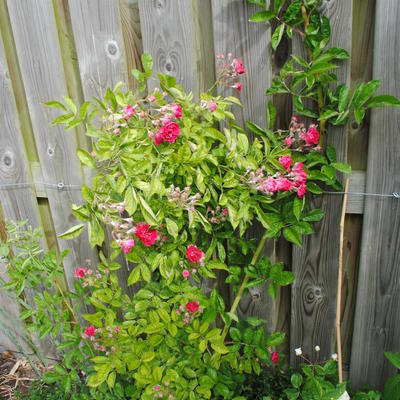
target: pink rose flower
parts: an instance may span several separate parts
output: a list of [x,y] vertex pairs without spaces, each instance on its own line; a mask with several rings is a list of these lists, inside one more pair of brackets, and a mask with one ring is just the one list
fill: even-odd
[[155,102],[156,100],[155,96],[154,95],[150,95],[152,96],[149,96],[148,100],[151,102]]
[[305,136],[305,140],[308,145],[312,145],[313,144],[317,145],[318,144],[319,136],[320,135],[318,131],[315,126],[316,125],[310,125],[310,126]]
[[158,235],[157,230],[149,230],[150,226],[149,225],[142,222],[139,222],[136,227],[136,229],[135,234],[138,238],[144,245],[148,247],[154,244],[155,240],[156,240]]
[[186,280],[188,278],[190,274],[188,270],[184,269],[186,270],[183,270],[182,275]]
[[170,123],[171,119],[171,115],[169,114],[167,114],[167,116],[166,114],[162,120],[162,125],[168,125],[166,124]]
[[178,124],[174,122],[171,122],[166,125],[163,126],[159,131],[159,132],[162,136],[163,140],[164,140],[170,143],[174,143],[179,135],[180,133],[180,128]]
[[120,245],[124,253],[124,254],[128,254],[135,243],[133,239],[127,239],[125,240],[120,242]]
[[87,270],[86,268],[80,267],[75,270],[75,277],[78,278],[82,278],[84,277]]
[[85,330],[85,334],[89,337],[90,337],[94,336],[95,332],[95,327],[93,326],[87,326]]
[[186,251],[186,255],[189,260],[194,263],[196,263],[200,261],[204,256],[204,253],[195,246],[194,245],[190,245],[187,249]]
[[181,106],[175,103],[173,104],[172,105],[172,110],[174,114],[175,118],[180,119],[182,118],[182,110]]
[[301,198],[306,194],[306,186],[307,185],[303,184],[298,188],[297,193],[298,197]]
[[239,82],[235,84],[235,87],[240,93],[242,89],[242,84]]
[[161,389],[161,386],[159,385],[155,385],[154,387],[153,385],[153,390],[158,391],[162,390]]
[[186,307],[186,309],[189,313],[193,313],[197,311],[198,311],[199,307],[199,303],[198,301],[194,301],[192,302],[188,302],[185,307]]
[[244,73],[245,71],[245,69],[242,63],[242,62],[237,59],[235,59],[234,58],[233,63],[236,73],[240,75]]
[[291,146],[292,144],[292,138],[288,136],[289,137],[286,137],[284,142],[286,146]]
[[277,178],[276,182],[277,184],[277,190],[287,191],[291,189],[292,185],[292,184],[288,179],[284,178]]
[[289,170],[292,163],[292,159],[290,155],[286,156],[282,156],[278,159],[282,166],[287,170]]
[[128,120],[134,115],[135,111],[133,107],[134,106],[128,105],[123,109],[123,118],[126,120]]
[[208,109],[212,112],[214,112],[217,108],[217,104],[215,102],[211,101],[210,101],[208,102],[207,103]]
[[272,352],[271,355],[271,359],[273,363],[273,365],[276,365],[278,363],[279,359],[279,354],[276,352]]
[[277,183],[275,179],[271,177],[269,177],[266,182],[266,187],[267,191],[272,193],[276,192],[277,188]]
[[294,171],[299,173],[299,172],[303,171],[303,163],[301,162],[296,162],[293,167],[293,169]]
[[160,131],[155,134],[154,139],[155,146],[157,146],[161,145],[164,141],[164,139],[162,134]]

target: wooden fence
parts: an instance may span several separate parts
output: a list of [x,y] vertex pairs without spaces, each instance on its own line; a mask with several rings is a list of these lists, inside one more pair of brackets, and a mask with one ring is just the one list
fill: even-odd
[[[154,57],[154,69],[174,75],[181,84],[196,95],[211,84],[215,77],[215,54],[231,52],[243,61],[246,67],[241,98],[244,107],[236,113],[239,124],[249,120],[265,126],[266,88],[292,52],[300,52],[300,44],[284,38],[276,53],[272,53],[270,43],[271,29],[267,25],[249,23],[249,17],[259,9],[243,0],[0,0],[0,201],[4,217],[10,219],[29,219],[31,225],[43,227],[45,234],[43,246],[60,250],[72,247],[64,266],[67,280],[71,285],[74,269],[88,257],[96,261],[85,235],[70,241],[59,240],[56,236],[75,224],[70,205],[81,201],[80,186],[91,179],[76,157],[76,147],[91,148],[81,128],[67,133],[61,127],[49,128],[54,114],[43,106],[44,102],[67,94],[80,104],[94,96],[103,96],[107,87],[124,80],[130,87],[136,87],[129,70],[140,67],[140,56],[144,50]],[[344,365],[356,387],[365,384],[381,388],[387,376],[395,372],[383,355],[384,351],[400,352],[400,211],[400,200],[394,197],[350,195],[345,219],[343,251],[344,255],[343,301],[341,313]],[[265,287],[252,289],[250,296],[242,301],[240,309],[243,314],[256,315],[267,320],[267,330],[285,330],[288,340],[281,350],[289,354],[293,365],[297,362],[293,349],[300,346],[310,356],[318,343],[325,358],[335,351],[336,299],[341,217],[344,196],[328,194],[315,201],[327,212],[326,218],[316,226],[316,234],[303,239],[303,248],[294,248],[280,240],[265,251],[284,261],[287,268],[297,273],[293,287],[281,290],[275,302],[269,299]],[[392,0],[324,0],[321,7],[332,23],[332,45],[346,48],[352,55],[351,62],[341,69],[340,79],[354,86],[360,81],[378,77],[382,78],[382,90],[400,96],[400,62],[399,41],[400,1]],[[377,109],[360,125],[351,120],[348,129],[332,129],[327,139],[336,146],[340,159],[352,163],[349,191],[390,194],[400,190],[400,168],[399,111]],[[15,350],[14,341],[5,333],[14,330],[17,307],[0,291],[0,345]],[[277,127],[287,127],[292,108],[290,98],[275,95],[274,102],[278,110]]]

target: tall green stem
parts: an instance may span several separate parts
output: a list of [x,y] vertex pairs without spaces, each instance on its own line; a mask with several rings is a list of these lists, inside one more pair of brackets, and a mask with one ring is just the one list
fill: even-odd
[[[251,277],[249,275],[245,275],[237,293],[233,303],[230,310],[230,313],[233,314],[235,313],[240,301],[243,296],[247,284]],[[257,261],[266,242],[267,238],[267,232],[265,232],[262,238],[259,243],[250,263],[250,265],[254,265]],[[223,340],[226,338],[231,322],[227,322],[223,330],[222,335]]]

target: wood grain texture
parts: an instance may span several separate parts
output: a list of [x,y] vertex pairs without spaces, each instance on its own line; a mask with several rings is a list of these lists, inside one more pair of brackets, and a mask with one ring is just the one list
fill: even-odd
[[[198,97],[200,92],[212,85],[214,78],[214,64],[212,44],[212,35],[210,17],[210,0],[177,1],[157,0],[139,0],[140,19],[143,41],[143,49],[152,55],[154,62],[154,71],[172,75],[176,78],[177,82],[183,86],[186,91],[192,91],[195,97]],[[149,82],[151,88],[157,85]]]
[[[400,321],[399,317],[400,301],[400,202],[394,198],[374,198],[368,197],[365,201],[365,209],[361,247],[361,252],[356,311],[352,351],[350,376],[355,388],[367,383],[374,387],[382,388],[387,377],[394,374],[395,370],[384,357],[383,351],[400,352]],[[396,109],[374,109],[371,116],[366,187],[368,191],[388,193],[400,190],[399,170],[400,166],[400,144],[398,137],[400,122],[400,111]],[[382,80],[381,93],[390,93],[398,97],[400,96],[400,85],[398,79],[400,73],[399,36],[400,2],[393,0],[389,0],[384,2],[377,2],[376,7],[373,76]]]
[[[0,185],[14,185],[31,183],[32,180],[20,126],[16,104],[13,92],[1,33],[0,34],[0,94],[0,124],[2,128],[0,138]],[[41,226],[38,204],[36,199],[34,186],[25,186],[18,188],[0,189],[0,200],[2,211],[2,219],[18,221],[27,219],[29,224],[34,227]],[[4,327],[5,325],[25,348],[23,323],[18,322],[19,308],[18,303],[11,299],[4,291],[0,291],[0,303],[1,307],[0,324],[0,342],[3,347],[12,350],[19,350],[5,332]],[[40,347],[43,354],[47,355],[51,354],[52,348],[46,343],[42,343]],[[3,279],[7,279],[5,265],[1,263],[0,274]],[[47,247],[43,239],[42,246]]]
[[[212,14],[214,37],[214,45],[215,53],[221,53],[226,54],[230,52],[237,58],[242,60],[247,72],[239,78],[243,86],[242,91],[239,97],[244,107],[236,109],[235,115],[239,125],[244,126],[247,119],[262,126],[266,126],[266,113],[267,99],[265,95],[265,90],[271,84],[272,72],[270,42],[270,29],[263,24],[250,23],[249,19],[259,8],[241,0],[212,0]],[[225,94],[231,92],[237,95],[237,90],[231,89],[226,89]]]
[[[272,79],[272,64],[270,46],[270,29],[264,25],[249,22],[250,16],[260,9],[244,1],[212,0],[212,17],[214,37],[214,45],[215,53],[226,54],[231,53],[237,58],[243,61],[246,70],[245,74],[240,77],[240,81],[243,85],[242,92],[239,96],[244,108],[234,107],[234,113],[239,125],[245,127],[245,122],[249,120],[261,126],[266,126],[266,113],[267,99],[264,94]],[[256,316],[267,321],[264,326],[268,334],[275,330],[275,302],[267,293],[268,284],[266,283],[257,287],[249,289],[249,295],[244,297],[239,304],[238,312],[241,317]],[[248,236],[260,239],[264,231],[261,226],[256,225],[249,229]],[[274,257],[274,244],[271,240],[263,250],[263,254],[269,257]],[[233,94],[238,97],[238,90],[229,88],[219,88],[219,93],[226,95]],[[230,299],[234,298],[233,292]],[[252,138],[251,132],[248,137]]]
[[100,98],[104,96],[108,87],[112,87],[120,81],[128,82],[123,41],[119,12],[118,2],[111,0],[85,1],[75,0],[69,0],[68,2],[79,65],[83,90],[86,99],[96,96]]
[[127,69],[127,74],[130,88],[134,89],[138,89],[138,84],[131,73],[131,69],[135,68],[141,70],[141,56],[143,52],[142,43],[142,38],[139,11],[138,0],[119,0],[119,5],[121,24],[124,43]]
[[[373,50],[374,32],[375,0],[354,0],[354,5],[352,29],[352,45],[351,50],[352,54],[351,63],[351,88],[353,91],[357,84],[367,81],[372,79]],[[368,147],[368,136],[370,121],[370,112],[367,111],[366,116],[359,126],[352,116],[349,122],[348,141],[348,161],[351,165],[353,169],[362,170],[366,170]]]
[[[296,365],[300,360],[296,358],[293,349],[301,346],[304,354],[311,359],[315,359],[316,354],[314,350],[315,345],[319,345],[321,349],[320,358],[329,358],[335,349],[336,296],[340,229],[339,225],[342,206],[342,196],[336,195],[326,195],[312,201],[312,207],[321,207],[326,213],[325,218],[319,223],[314,225],[315,234],[304,238],[302,248],[294,246],[293,251],[293,271],[296,275],[295,281],[292,288],[291,345],[291,362]],[[350,53],[352,13],[352,2],[335,1],[323,1],[321,11],[330,19],[332,35],[330,46],[346,48]],[[325,139],[325,143],[334,145],[337,150],[339,160],[346,160],[347,137],[345,129],[330,127]],[[344,64],[338,72],[339,82],[350,82],[350,68],[348,64]],[[298,42],[293,42],[293,54],[301,52]]]
[[[58,41],[56,24],[51,0],[37,2],[7,1],[17,52],[18,58],[34,132],[37,149],[44,179],[46,183],[55,183],[62,182],[67,185],[81,185],[82,179],[82,173],[79,161],[75,153],[77,145],[75,134],[66,132],[60,127],[50,128],[49,123],[58,113],[53,110],[47,110],[43,103],[52,99],[61,99],[67,92],[63,71],[63,66]],[[77,223],[71,212],[71,203],[81,203],[80,191],[67,188],[63,190],[47,188],[47,192],[56,234],[62,233]],[[64,263],[69,284],[72,288],[74,269],[87,258],[92,256],[86,234],[78,238],[70,241],[59,240],[58,244],[60,250],[72,248]]]
[[[127,74],[124,45],[121,26],[119,5],[118,1],[104,0],[93,2],[84,2],[76,0],[69,0],[69,8],[80,70],[83,92],[85,100],[90,100],[94,97],[102,98],[109,87],[113,88],[120,81],[127,83]],[[122,255],[115,260],[123,266],[117,273],[121,285],[130,295],[134,292],[132,287],[128,287],[126,283],[130,272],[130,266]],[[103,251],[107,255],[110,248],[111,238],[110,230],[107,228]],[[125,7],[124,14],[126,18],[128,11]],[[90,176],[88,176],[89,183],[90,185]],[[135,60],[127,64],[132,64]]]

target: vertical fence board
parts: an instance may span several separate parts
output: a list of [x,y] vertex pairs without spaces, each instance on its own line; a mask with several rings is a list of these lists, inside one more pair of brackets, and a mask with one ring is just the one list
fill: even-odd
[[[36,2],[8,1],[8,8],[16,45],[18,58],[35,136],[36,143],[44,179],[46,183],[56,184],[62,182],[66,185],[77,185],[72,188],[66,187],[62,190],[47,187],[47,191],[56,233],[61,234],[77,222],[71,213],[71,203],[79,203],[81,198],[79,187],[82,181],[82,174],[80,164],[75,154],[77,145],[75,135],[70,132],[66,132],[60,127],[50,128],[49,123],[56,113],[45,109],[43,103],[51,99],[61,99],[67,92],[64,76],[61,56],[57,38],[57,30],[51,0]],[[90,255],[90,248],[86,234],[78,238],[70,241],[58,240],[59,247],[62,251],[70,246],[71,250],[64,263],[67,279],[71,288],[74,274],[74,269]]]
[[[399,317],[400,301],[400,253],[400,204],[397,198],[377,198],[367,197],[365,201],[357,300],[352,352],[350,376],[355,387],[367,384],[381,388],[387,377],[395,373],[395,369],[384,357],[383,351],[400,352],[400,321]],[[386,109],[376,109],[372,111],[369,143],[366,192],[391,193],[400,189],[399,171],[400,165],[400,143],[398,139],[400,120],[400,110]],[[400,97],[400,88],[398,77],[400,73],[399,36],[400,2],[393,0],[376,3],[376,15],[373,75],[382,80],[382,92],[387,92]]]
[[[69,6],[79,65],[85,100],[90,100],[94,97],[103,97],[108,87],[112,88],[120,81],[128,83],[123,37],[122,33],[118,2],[110,0],[104,0],[93,2],[84,2],[77,0],[69,0]],[[121,284],[131,295],[134,291],[126,285],[129,274],[129,266],[122,254],[117,260],[123,267],[117,273]],[[105,242],[107,247],[112,241],[109,229],[107,229]]]
[[[28,162],[23,139],[9,73],[1,33],[0,34],[0,94],[0,125],[2,129],[0,137],[0,184],[12,186],[0,190],[0,199],[2,211],[2,217],[9,220],[18,221],[27,219],[29,225],[35,228],[41,226],[39,210]],[[0,318],[0,330],[3,334],[0,341],[4,347],[15,350],[20,350],[7,335],[3,327],[6,326],[24,347],[24,325],[18,321],[19,307],[6,293],[0,292],[1,313]],[[48,342],[40,342],[39,346],[43,354],[51,354],[53,349]],[[3,263],[1,270],[1,276],[7,280]],[[41,242],[43,248],[47,247],[43,238]],[[25,291],[27,298],[31,296],[31,292]]]
[[139,0],[140,21],[141,25],[144,51],[150,53],[154,60],[154,71],[173,75],[179,83],[188,91],[193,91],[195,97],[198,97],[200,92],[212,83],[214,77],[212,41],[210,30],[205,29],[210,21],[210,0],[199,0],[181,2],[160,0],[156,1]]
[[[315,358],[314,346],[318,344],[321,348],[320,357],[327,358],[334,352],[335,338],[337,279],[340,229],[339,224],[342,206],[342,196],[332,196],[326,195],[321,199],[316,200],[314,206],[321,207],[326,213],[325,218],[319,223],[314,226],[316,234],[303,238],[303,248],[293,247],[293,271],[296,275],[292,290],[291,347],[291,359],[294,364],[300,360],[295,358],[293,349],[301,346],[304,354],[311,358]],[[335,1],[323,2],[323,11],[331,21],[332,32],[331,45],[344,48],[350,52],[352,12],[352,2]],[[346,147],[347,141],[345,129],[330,127],[325,139],[325,143],[334,145],[338,153],[338,158],[341,162],[346,159]],[[345,63],[338,73],[339,81],[350,83],[350,67]],[[293,53],[298,54],[301,50],[298,42],[294,42]]]
[[83,89],[86,99],[96,96],[100,98],[104,96],[108,87],[112,87],[120,81],[127,82],[127,78],[125,58],[125,51],[123,43],[119,14],[118,2],[111,0],[87,1],[69,0],[69,5],[73,31],[75,40]]
[[142,45],[142,38],[139,11],[138,0],[119,0],[119,5],[123,38],[124,38],[126,60],[129,84],[129,87],[135,89],[139,86],[130,71],[134,68],[141,70],[141,56],[143,52]]
[[[356,299],[361,235],[363,215],[346,215],[345,220],[343,254],[343,270],[341,324],[343,363],[344,373],[348,374],[350,363],[352,341],[354,325],[354,316]],[[353,91],[357,84],[372,79],[372,60],[374,32],[372,28],[374,23],[375,0],[353,0],[353,7],[351,62],[351,87]],[[352,118],[348,123],[348,149],[347,160],[354,170],[365,170],[367,162],[368,138],[370,119],[370,114],[368,111],[365,118],[359,126]],[[356,199],[352,196],[347,201]],[[353,171],[352,177],[356,176]],[[348,203],[348,212],[350,208]]]
[[[234,113],[238,124],[245,127],[245,122],[249,120],[261,126],[266,126],[266,112],[267,100],[265,96],[265,90],[270,84],[272,77],[272,67],[270,47],[270,29],[263,24],[257,24],[249,22],[250,16],[260,9],[246,2],[235,0],[212,0],[212,14],[214,37],[214,48],[216,53],[222,53],[226,57],[229,52],[242,61],[247,71],[240,78],[243,88],[239,96],[244,108],[235,107]],[[243,298],[240,303],[238,310],[241,316],[256,316],[267,321],[266,328],[269,333],[275,329],[275,303],[267,293],[267,283],[258,287],[249,289],[250,295]],[[260,239],[263,233],[263,228],[259,226],[251,227],[251,236]],[[271,241],[262,252],[268,256],[272,256],[274,252],[274,243]],[[226,88],[220,93],[239,95],[236,89]]]

